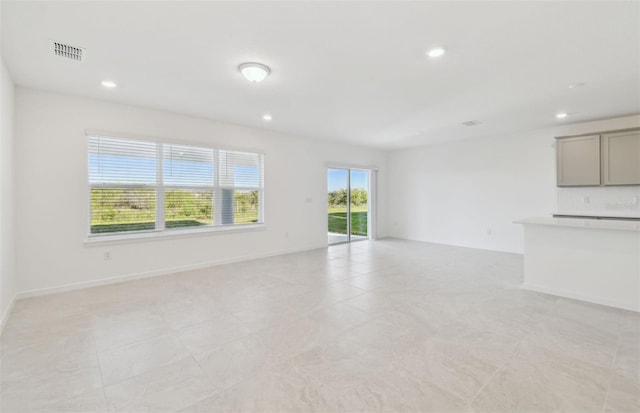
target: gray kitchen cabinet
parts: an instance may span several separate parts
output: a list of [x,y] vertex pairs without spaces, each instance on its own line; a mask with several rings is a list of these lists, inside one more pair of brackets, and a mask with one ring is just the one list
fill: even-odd
[[587,136],[558,138],[556,147],[557,161],[557,186],[599,186],[601,183],[600,135],[591,135]]
[[623,132],[603,134],[601,138],[602,150],[602,183],[605,185],[640,185],[640,130],[633,130]]

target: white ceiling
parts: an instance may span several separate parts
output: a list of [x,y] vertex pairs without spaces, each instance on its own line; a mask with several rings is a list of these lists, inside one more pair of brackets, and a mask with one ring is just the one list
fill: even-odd
[[[25,86],[162,109],[305,136],[389,148],[509,133],[551,125],[640,113],[640,2],[628,2],[136,2],[2,2],[2,55],[16,83]],[[51,55],[48,38],[87,48],[87,60],[80,64]],[[254,60],[270,66],[273,73],[261,84],[250,84],[237,71],[238,64]],[[438,60],[425,57],[426,49],[442,44],[448,52]],[[105,78],[116,80],[118,87],[109,91],[99,84]],[[460,123],[477,119],[482,125],[468,128]],[[570,114],[561,122],[553,115],[560,110]],[[261,119],[266,111],[274,116],[269,124]],[[571,89],[567,86],[582,81],[587,86]]]

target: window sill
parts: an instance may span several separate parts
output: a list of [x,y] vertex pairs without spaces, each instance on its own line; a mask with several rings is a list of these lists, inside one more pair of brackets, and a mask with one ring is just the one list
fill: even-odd
[[239,226],[221,226],[206,228],[183,230],[179,229],[156,231],[139,232],[127,234],[97,235],[88,236],[84,241],[85,246],[95,246],[113,243],[128,243],[170,239],[175,238],[187,238],[197,236],[208,236],[226,233],[252,232],[266,230],[266,224],[251,224]]

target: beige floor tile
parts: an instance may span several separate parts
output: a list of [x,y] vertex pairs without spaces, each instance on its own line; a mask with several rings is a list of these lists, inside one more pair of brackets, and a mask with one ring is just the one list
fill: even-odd
[[92,341],[91,317],[87,314],[71,316],[59,319],[55,322],[50,322],[35,326],[31,324],[23,325],[12,314],[0,337],[0,354],[27,346],[38,344],[42,344],[64,342],[72,343]]
[[287,306],[301,316],[310,313],[319,309],[334,305],[336,303],[368,293],[361,289],[338,283],[320,286],[302,294],[292,296],[282,301]]
[[625,377],[618,375],[613,375],[608,390],[604,412],[640,412],[640,381],[631,380]]
[[357,296],[343,301],[342,303],[353,307],[370,314],[379,314],[394,310],[399,307],[399,303],[393,300],[391,300],[383,294],[374,291],[369,293]]
[[482,330],[476,330],[471,328],[459,327],[454,327],[450,330],[441,330],[436,337],[442,337],[446,340],[455,342],[466,349],[469,354],[495,366],[502,366],[510,360],[517,350],[519,344],[524,340],[519,337],[502,332],[498,332]]
[[211,299],[197,298],[177,308],[165,308],[160,313],[163,318],[171,328],[177,330],[207,321],[221,316],[228,315],[223,304]]
[[258,335],[263,341],[266,349],[269,353],[269,358],[281,362],[313,348],[318,345],[323,345],[343,335],[348,335],[353,327],[364,324],[370,319],[368,315],[357,310],[341,304],[335,304],[330,306],[322,308],[289,323],[263,330]]
[[114,350],[99,353],[99,357],[104,385],[109,385],[143,373],[147,371],[167,365],[190,356],[190,354],[177,336],[172,334],[168,334],[149,340],[135,343],[120,347]]
[[137,286],[137,281],[131,281],[90,288],[82,290],[84,303],[91,311],[98,311],[103,310],[107,311],[122,304],[129,305],[139,303],[141,308],[149,302],[145,295],[144,291]]
[[[78,353],[77,357],[71,354],[49,348],[42,348],[37,345],[20,350],[18,354],[12,354],[6,355],[2,362],[2,384],[0,398],[0,411],[11,412],[31,411],[37,409],[42,409],[48,405],[72,398],[102,387],[101,373],[95,353],[92,358],[87,354]],[[23,361],[21,366],[15,365],[17,360]]]
[[304,412],[311,411],[310,405],[306,397],[305,384],[293,375],[287,374],[287,371],[281,368],[270,368],[253,375],[248,379],[226,391],[214,394],[187,407],[180,412],[225,412],[229,413],[252,412]]
[[270,328],[258,334],[263,339],[270,358],[279,362],[283,362],[318,345],[322,345],[332,341],[339,333],[339,331],[333,331],[325,324],[306,317],[297,320],[290,324],[279,327]]
[[112,411],[106,399],[103,388],[99,388],[69,399],[67,399],[49,404],[36,409],[33,411],[44,413],[106,413]]
[[370,346],[382,350],[389,360],[397,358],[403,355],[428,337],[433,331],[432,327],[415,319],[410,316],[400,312],[395,311],[380,315],[365,323],[357,326],[343,334],[343,337],[356,342],[364,346]]
[[177,333],[181,340],[189,351],[193,354],[198,354],[212,350],[225,344],[251,334],[252,330],[247,327],[246,323],[232,316],[219,316],[219,317],[197,324],[195,324],[180,330]]
[[527,342],[521,342],[516,353],[489,381],[472,402],[474,410],[495,412],[510,411],[552,411],[597,412],[602,411],[606,395],[608,382],[608,369],[574,358],[569,354],[549,350]]
[[424,382],[435,383],[442,388],[466,401],[470,402],[473,398],[488,381],[499,368],[491,363],[467,346],[455,340],[428,339],[414,348],[404,355],[397,365],[402,367],[407,372],[407,376],[419,383]]
[[116,384],[104,387],[108,402],[114,411],[121,412],[172,412],[183,408],[207,397],[213,393],[213,386],[194,360],[190,357],[164,367],[159,368]]
[[356,275],[357,276],[347,278],[341,281],[343,284],[358,288],[370,292],[375,290],[380,287],[375,276],[369,275]]
[[591,327],[599,331],[617,334],[625,320],[625,316],[630,312],[623,310],[599,305],[581,301],[566,299],[557,299],[551,309],[550,315],[567,320],[576,321]]
[[308,378],[333,388],[351,388],[360,384],[392,365],[392,360],[388,358],[382,349],[371,346],[366,346],[342,336],[334,340],[325,343],[319,342],[309,349],[286,361],[291,366],[295,367],[296,372]]
[[617,350],[619,334],[619,328],[614,332],[607,327],[599,328],[589,323],[578,320],[570,320],[552,315],[546,315],[544,320],[537,324],[528,337],[529,340],[539,345],[550,349],[566,351],[576,358],[608,368],[612,365]]
[[251,303],[243,306],[232,313],[234,317],[241,321],[253,332],[258,332],[268,328],[290,323],[304,315],[289,306],[284,302],[280,301],[265,303]]
[[221,346],[211,351],[196,355],[195,358],[198,363],[211,380],[213,386],[217,389],[227,389],[245,380],[263,369],[273,365],[278,361],[267,347],[265,340],[260,335],[252,334]]
[[523,263],[521,255],[407,241],[379,240],[255,260],[18,301],[0,339],[0,407],[3,412],[59,411],[70,412],[98,411],[149,412],[167,411],[316,412],[395,411],[410,412],[516,411],[637,412],[640,376],[640,314],[521,290]]
[[85,329],[78,331],[63,338],[58,338],[47,341],[42,339],[35,344],[11,349],[2,354],[1,365],[2,371],[0,377],[2,384],[26,382],[49,377],[56,374],[62,374],[83,370],[91,370],[98,367],[96,351],[93,340],[93,336],[90,330]]
[[29,298],[17,301],[14,306],[12,313],[12,317],[15,321],[19,321],[20,325],[24,327],[33,326],[41,326],[47,323],[86,313],[88,310],[86,303],[86,294],[85,290],[76,290],[68,292]]
[[615,373],[635,382],[640,382],[640,325],[639,323],[640,315],[632,315],[630,313],[621,330],[613,368]]
[[119,315],[112,317],[102,313],[99,317],[94,318],[92,322],[94,335],[97,349],[101,352],[112,350],[126,345],[151,339],[172,332],[171,328],[161,316],[148,314],[138,315],[130,317]]
[[[375,370],[369,367],[362,370],[366,358],[362,352],[351,358],[344,353],[345,348],[339,349],[326,347],[324,351],[301,356],[304,360],[295,359],[265,370],[225,392],[216,394],[186,409],[191,412],[218,411],[234,411],[303,412],[307,411],[330,412],[381,411],[461,412],[467,410],[467,405],[463,400],[429,383],[417,383],[407,376],[396,370],[386,370],[380,366]],[[311,362],[316,357],[326,361],[329,367],[323,363]]]
[[461,413],[471,411],[468,403],[463,399],[428,381],[415,379],[402,370],[395,369],[390,371],[386,371],[368,382],[368,389],[376,399],[381,400],[382,411],[399,412],[442,412]]

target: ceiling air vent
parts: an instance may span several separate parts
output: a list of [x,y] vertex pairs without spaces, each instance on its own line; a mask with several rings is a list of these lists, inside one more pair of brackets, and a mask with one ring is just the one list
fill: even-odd
[[477,126],[481,124],[481,122],[480,121],[472,120],[471,121],[467,121],[462,123],[463,125],[468,126]]
[[51,39],[50,44],[51,50],[54,55],[76,61],[81,62],[83,61],[86,55],[86,50],[83,48],[75,46],[52,40]]

